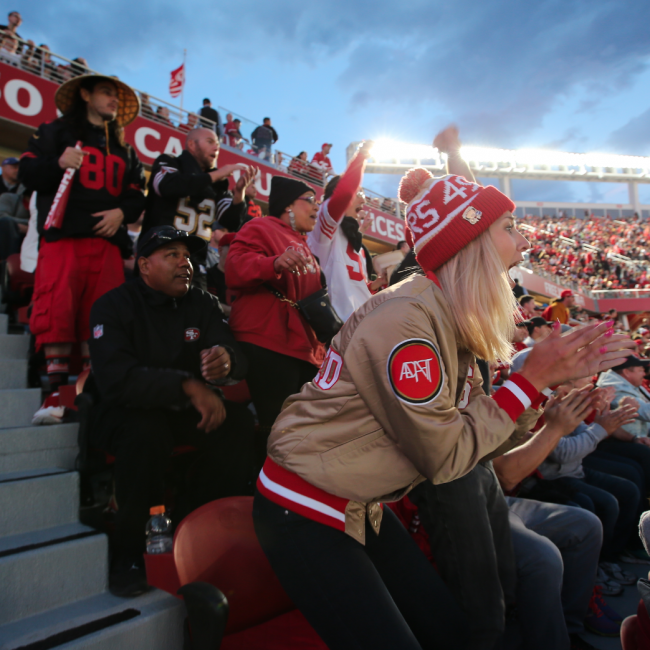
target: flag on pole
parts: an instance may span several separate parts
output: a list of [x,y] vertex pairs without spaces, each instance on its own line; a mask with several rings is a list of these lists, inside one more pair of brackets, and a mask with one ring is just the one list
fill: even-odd
[[181,95],[183,90],[185,78],[184,62],[180,67],[175,70],[171,72],[171,76],[169,88],[170,95],[175,98]]

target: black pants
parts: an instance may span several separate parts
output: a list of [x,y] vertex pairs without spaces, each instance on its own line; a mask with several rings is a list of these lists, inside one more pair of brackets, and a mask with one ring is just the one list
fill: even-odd
[[389,508],[385,507],[379,535],[375,534],[366,520],[366,545],[362,545],[343,532],[282,508],[256,492],[253,512],[256,534],[265,553],[286,592],[331,650],[463,650],[466,646],[466,622],[452,595],[425,556]]
[[317,367],[306,361],[272,351],[254,344],[243,342],[240,345],[249,361],[249,370],[246,378],[249,389],[258,417],[260,426],[255,444],[257,461],[261,468],[266,456],[266,442],[272,427],[282,408],[284,401],[291,395],[299,392],[304,384],[314,379],[318,371]]
[[150,507],[164,504],[166,472],[170,465],[173,448],[179,445],[191,445],[198,449],[200,453],[186,456],[189,465],[184,473],[186,483],[175,501],[173,519],[175,524],[194,509],[212,500],[229,496],[251,494],[254,476],[252,449],[254,426],[252,414],[242,405],[226,401],[227,418],[217,430],[207,434],[196,429],[201,415],[193,408],[178,412],[159,410],[119,408],[113,409],[103,418],[102,427],[108,433],[106,449],[115,456],[115,485],[118,508],[113,541],[116,548],[125,553],[141,553],[144,549],[146,524]]
[[0,260],[5,260],[12,254],[20,252],[21,244],[24,237],[19,231],[17,223],[10,217],[0,217]]
[[468,617],[471,650],[491,649],[504,632],[506,609],[516,601],[516,565],[509,521],[509,510],[491,463],[478,465],[464,477],[445,484],[435,485],[428,481],[422,482],[408,496],[418,508],[421,521],[430,538],[431,550],[441,576]]

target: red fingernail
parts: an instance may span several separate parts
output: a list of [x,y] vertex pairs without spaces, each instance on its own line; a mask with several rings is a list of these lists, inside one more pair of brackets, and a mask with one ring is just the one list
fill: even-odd
[[605,334],[604,336],[606,337],[610,337],[614,334],[614,330],[613,329],[609,329]]
[[556,319],[555,323],[553,325],[554,330],[557,331],[561,326],[559,320],[560,319]]
[[614,324],[614,321],[612,320],[608,320],[606,323],[607,326],[611,328]]
[[604,346],[600,348],[599,352],[602,354],[606,353],[608,350],[606,346]]

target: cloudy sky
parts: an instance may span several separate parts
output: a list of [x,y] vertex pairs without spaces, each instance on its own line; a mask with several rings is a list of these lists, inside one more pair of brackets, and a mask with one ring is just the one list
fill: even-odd
[[[199,109],[203,96],[257,122],[270,115],[280,137],[278,149],[294,155],[305,148],[311,156],[325,140],[334,143],[332,157],[337,171],[345,167],[345,149],[351,141],[384,137],[426,144],[447,122],[456,121],[467,144],[501,147],[545,147],[579,152],[604,151],[650,156],[650,3],[645,0],[488,0],[410,0],[327,0],[318,3],[301,0],[239,0],[235,2],[150,0],[97,2],[15,2],[25,21],[18,32],[67,57],[84,56],[93,69],[116,75],[135,87],[168,101],[169,71],[181,64],[183,48],[188,48],[185,108]],[[606,184],[520,182],[513,190],[519,200],[595,200],[627,203],[627,187]],[[365,185],[394,196],[398,177],[366,176]],[[650,203],[649,184],[642,191],[642,202]]]

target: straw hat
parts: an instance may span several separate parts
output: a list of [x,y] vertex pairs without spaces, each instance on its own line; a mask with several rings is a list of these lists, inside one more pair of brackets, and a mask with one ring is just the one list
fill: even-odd
[[114,77],[92,74],[86,74],[71,79],[62,84],[55,93],[55,103],[60,112],[65,115],[70,111],[74,103],[82,83],[87,79],[105,80],[109,81],[117,87],[119,100],[119,105],[116,118],[116,122],[123,127],[131,123],[139,115],[140,109],[140,101],[134,90],[124,83]]

